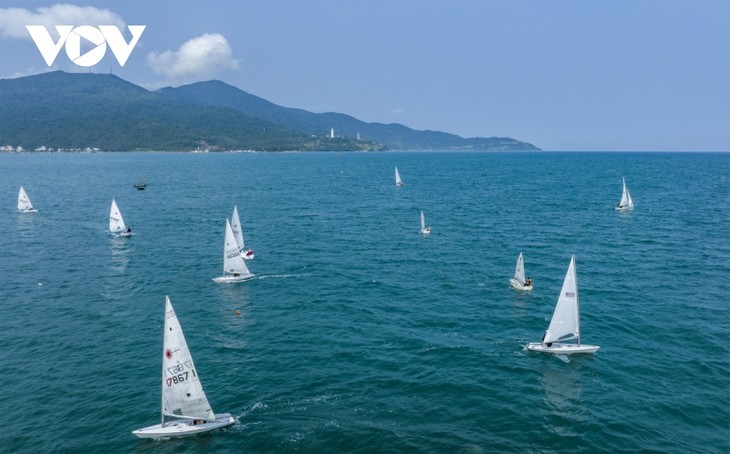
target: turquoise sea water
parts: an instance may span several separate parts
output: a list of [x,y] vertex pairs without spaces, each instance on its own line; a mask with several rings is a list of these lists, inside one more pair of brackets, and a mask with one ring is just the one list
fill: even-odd
[[[600,153],[435,153],[332,154],[0,154],[0,354],[1,374],[0,451],[321,452],[592,452],[597,451],[730,452],[730,351],[727,340],[730,327],[730,154]],[[139,441],[130,431],[159,421],[162,318],[166,293],[174,304],[214,411],[233,413],[240,421],[230,429],[189,439],[161,441]],[[524,351],[524,343],[539,340],[546,329],[572,253],[576,255],[584,342],[602,346],[596,354],[564,358]],[[257,255],[249,265],[258,278],[239,285],[215,285],[210,278],[220,275],[225,220],[237,204],[247,243]],[[111,238],[107,231],[109,204],[114,197],[135,234],[131,239]],[[507,284],[520,251],[536,287],[530,295],[513,291]],[[624,175],[637,207],[631,213],[615,212]],[[17,192],[22,183],[39,213],[16,213]],[[428,238],[419,233],[420,209],[434,231]],[[397,163],[406,186],[395,188],[392,170]],[[131,187],[143,174],[150,184],[145,192]]]

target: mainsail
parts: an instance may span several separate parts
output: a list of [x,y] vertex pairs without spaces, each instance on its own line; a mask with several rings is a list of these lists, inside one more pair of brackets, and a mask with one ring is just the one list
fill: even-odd
[[241,224],[237,208],[235,205],[231,219],[231,227],[236,241],[240,250],[244,249],[245,247]]
[[515,269],[514,279],[518,281],[523,284],[525,283],[525,276],[523,256],[521,252],[518,258]]
[[622,177],[623,186],[622,195],[619,205],[620,208],[633,209],[634,205],[630,194],[628,190],[625,182],[625,178]]
[[577,282],[577,277],[575,263],[575,256],[571,256],[571,260],[550,324],[543,341],[547,343],[577,339],[580,344],[579,308]]
[[113,198],[111,206],[109,221],[109,226],[110,232],[114,234],[126,232],[127,228],[125,224],[122,216],[114,199]]
[[242,276],[251,275],[242,257],[229,221],[226,219],[226,230],[224,243],[223,264],[224,275],[233,275],[237,274]]
[[26,192],[21,185],[18,196],[18,211],[29,211],[33,210],[32,204]]
[[397,186],[401,186],[403,185],[403,181],[401,179],[397,166],[395,168],[395,182]]
[[162,361],[162,411],[163,421],[165,416],[187,419],[198,419],[212,421],[216,418],[211,408],[203,389],[202,384],[196,370],[180,324],[172,306],[169,297],[166,296]]

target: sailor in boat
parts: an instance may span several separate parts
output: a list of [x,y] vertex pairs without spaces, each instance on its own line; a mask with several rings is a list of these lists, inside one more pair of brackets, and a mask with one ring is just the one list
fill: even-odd
[[532,284],[531,278],[529,277],[528,277],[525,283],[525,286],[531,286]]
[[132,231],[131,227],[128,227],[126,233],[131,233]]
[[251,249],[249,249],[246,253],[247,256],[252,256],[253,254],[253,250]]

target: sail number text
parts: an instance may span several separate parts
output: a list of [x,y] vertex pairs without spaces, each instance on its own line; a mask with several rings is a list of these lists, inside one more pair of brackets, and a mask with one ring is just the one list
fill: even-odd
[[182,363],[179,363],[166,369],[168,375],[165,380],[168,387],[185,381],[192,377],[196,377],[196,373],[193,367],[192,362],[188,360]]

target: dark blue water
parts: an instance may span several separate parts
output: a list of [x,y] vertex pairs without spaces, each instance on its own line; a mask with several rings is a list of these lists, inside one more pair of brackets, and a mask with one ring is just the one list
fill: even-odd
[[[241,154],[113,154],[0,154],[0,348],[1,380],[0,445],[4,451],[128,451],[401,452],[730,451],[730,350],[726,339],[730,330],[730,154],[530,153]],[[188,440],[140,441],[130,431],[159,421],[162,318],[166,293],[176,308],[213,410],[233,413],[240,421],[230,429]],[[594,355],[563,358],[524,351],[524,343],[539,340],[546,329],[572,253],[576,255],[581,304],[583,341],[603,347]],[[247,243],[257,254],[249,266],[258,279],[237,285],[215,285],[210,278],[220,275],[225,220],[237,203]],[[111,238],[107,231],[109,206],[113,197],[136,234],[132,239]],[[528,295],[514,291],[507,285],[520,250],[536,289]],[[631,213],[615,212],[624,175],[637,207]],[[23,184],[39,213],[16,213],[17,191]],[[428,238],[419,233],[420,209],[434,231]],[[406,186],[395,188],[392,170],[397,163]],[[149,184],[144,192],[131,187],[144,175]]]

